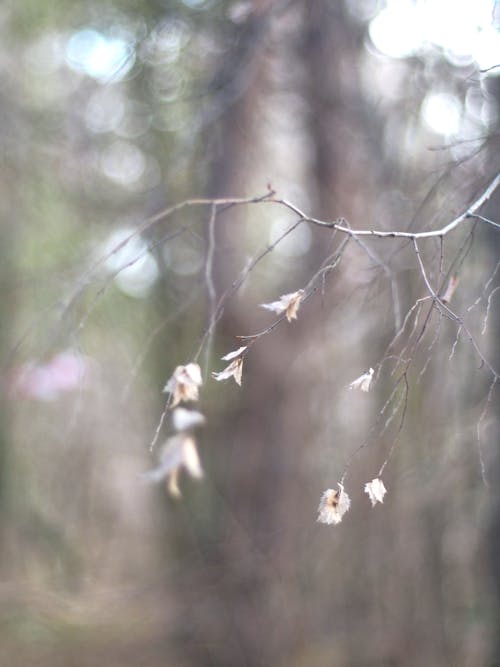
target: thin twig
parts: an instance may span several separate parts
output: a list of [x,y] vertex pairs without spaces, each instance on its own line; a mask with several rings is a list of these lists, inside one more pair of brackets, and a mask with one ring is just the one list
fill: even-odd
[[457,315],[444,303],[433,289],[429,281],[420,253],[416,238],[412,239],[415,251],[423,278],[428,290],[433,298],[433,301],[447,317],[458,324],[466,334],[473,346],[481,361],[481,364],[486,366],[495,378],[500,378],[499,374],[485,357],[481,351],[474,338],[465,324],[462,318]]
[[386,458],[381,466],[377,475],[377,477],[381,477],[385,468],[388,464],[391,459],[394,452],[401,441],[401,435],[404,424],[406,414],[408,405],[409,387],[407,376],[407,372],[405,372],[403,376],[405,381],[405,391],[403,395],[403,399],[404,401],[402,414],[399,427],[394,441],[390,449]]
[[496,228],[500,229],[500,224],[489,219],[483,216],[476,214],[471,213],[467,215],[467,217],[476,219],[491,225],[495,227]]
[[[374,438],[374,434],[379,426],[380,422],[391,403],[396,393],[401,382],[404,380],[407,386],[406,374],[409,368],[406,368],[399,378],[394,382],[391,393],[378,413],[375,424],[371,428],[366,438],[349,456],[345,464],[342,476],[339,483],[343,484],[354,461],[358,456],[362,450],[366,448]],[[383,433],[387,425],[387,421],[382,430]]]
[[[312,277],[304,289],[306,293],[302,299],[302,303],[308,300],[319,288],[318,279],[321,278],[323,284],[326,277],[335,269],[339,262],[350,238],[346,238],[340,245],[333,258],[327,258],[331,263],[320,268]],[[240,335],[236,336],[239,340],[254,341],[272,332],[280,324],[287,319],[286,313],[268,327],[255,334],[249,335]],[[249,347],[254,343],[251,341]],[[247,350],[245,354],[249,351]]]
[[353,237],[356,242],[375,263],[382,268],[390,284],[392,297],[394,318],[394,329],[396,333],[401,325],[401,309],[397,282],[394,273],[389,264],[385,262],[365,243],[357,236]]
[[169,411],[170,407],[170,400],[168,400],[161,415],[158,423],[155,430],[153,438],[149,446],[149,451],[152,452],[159,438],[160,432],[166,417]]
[[487,302],[486,312],[484,317],[483,324],[481,332],[481,335],[484,335],[486,331],[488,319],[491,307],[492,299],[495,294],[500,290],[500,286],[496,286],[491,292],[488,297]]
[[205,377],[208,376],[211,350],[213,342],[213,338],[215,327],[215,322],[217,307],[217,299],[213,275],[213,262],[215,250],[215,225],[217,213],[217,207],[214,203],[211,208],[211,212],[208,227],[208,243],[206,259],[205,278],[208,295],[209,305],[209,318],[208,333],[206,341],[205,358]]
[[484,485],[488,488],[489,486],[486,474],[486,470],[483,453],[481,439],[481,427],[483,422],[485,418],[490,404],[492,400],[493,394],[496,384],[498,380],[498,377],[495,377],[490,387],[487,397],[486,402],[479,419],[477,425],[477,443],[480,466],[482,479]]
[[428,355],[426,360],[417,378],[417,383],[419,383],[426,371],[432,357],[432,351],[439,339],[440,335],[443,316],[441,313],[438,313],[439,317],[438,322],[436,328],[435,334],[430,344],[427,349]]
[[223,314],[226,303],[242,286],[251,272],[259,262],[263,260],[284,238],[298,227],[304,220],[298,220],[288,227],[273,243],[269,245],[248,263],[239,276],[225,292],[221,296],[217,304],[213,321],[202,333],[198,349],[194,355],[192,360],[197,360],[205,344],[206,340],[221,318]]
[[484,299],[485,295],[489,289],[498,272],[500,268],[500,262],[499,260],[485,285],[480,295],[466,310],[467,314],[471,311]]

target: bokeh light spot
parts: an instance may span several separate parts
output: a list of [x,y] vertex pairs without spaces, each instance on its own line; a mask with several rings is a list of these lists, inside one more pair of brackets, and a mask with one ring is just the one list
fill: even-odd
[[428,127],[433,131],[442,135],[452,135],[457,134],[460,129],[462,112],[462,106],[459,100],[455,96],[445,93],[430,93],[424,100],[421,111],[422,118]]
[[115,275],[115,283],[120,290],[129,296],[140,298],[146,297],[159,275],[157,262],[148,250],[145,241],[139,236],[135,236],[116,252],[112,252],[118,245],[126,240],[135,230],[130,227],[123,227],[113,232],[103,246],[99,249],[98,256],[113,254],[105,261],[105,267],[108,272]]
[[82,72],[98,80],[105,81],[112,78],[116,80],[123,77],[131,68],[134,63],[134,55],[131,40],[127,40],[123,37],[108,37],[93,29],[85,28],[72,35],[68,42],[66,49],[66,59],[69,66],[74,69]]

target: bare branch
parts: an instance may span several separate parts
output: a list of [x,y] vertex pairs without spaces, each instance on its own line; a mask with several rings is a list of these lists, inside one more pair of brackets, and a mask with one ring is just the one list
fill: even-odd
[[416,238],[412,239],[415,251],[423,278],[428,290],[432,296],[433,301],[446,316],[458,324],[460,327],[466,334],[473,346],[481,361],[481,363],[487,367],[495,378],[500,378],[499,373],[495,370],[491,364],[484,356],[472,335],[462,319],[451,310],[440,298],[431,286],[422,260]]
[[467,219],[477,217],[474,214],[492,195],[500,184],[500,173],[496,176],[483,193],[469,206],[467,210],[452,221],[440,229],[416,233],[397,231],[361,230],[355,230],[339,221],[328,222],[307,216],[297,207],[286,200],[282,199],[270,198],[265,201],[280,204],[290,209],[306,221],[316,225],[335,229],[351,236],[368,236],[380,238],[403,238],[415,240],[437,237],[444,237]]

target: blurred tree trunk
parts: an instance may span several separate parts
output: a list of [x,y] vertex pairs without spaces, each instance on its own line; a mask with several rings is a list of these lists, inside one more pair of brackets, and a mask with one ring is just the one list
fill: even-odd
[[[345,216],[349,219],[356,211],[357,197],[364,203],[369,191],[370,175],[370,162],[360,159],[367,151],[366,139],[371,127],[366,122],[366,102],[361,93],[359,77],[363,34],[359,25],[350,20],[344,2],[329,3],[319,0],[303,3],[304,23],[302,46],[306,69],[304,94],[309,108],[309,130],[314,156],[311,173],[312,187],[316,194],[318,209],[315,214],[324,219],[332,219],[339,215]],[[370,117],[375,122],[375,114]]]
[[[208,664],[219,667],[275,664],[276,658],[269,633],[273,620],[268,598],[272,590],[273,568],[261,565],[272,551],[276,525],[271,494],[279,494],[280,479],[278,461],[280,444],[279,425],[274,417],[279,410],[283,390],[275,369],[262,367],[254,372],[249,364],[244,373],[245,406],[237,408],[225,408],[223,422],[206,428],[203,448],[219,462],[216,469],[211,471],[214,496],[210,521],[211,531],[197,537],[203,557],[195,575],[205,593],[195,613],[195,632],[182,647],[182,655],[191,655],[191,665]],[[215,79],[221,82],[216,104],[223,110],[215,128],[209,128],[213,158],[208,196],[219,197],[246,193],[250,173],[249,149],[259,131],[258,109],[265,94],[265,66],[270,16],[265,2],[254,4],[254,12],[237,35],[233,52],[227,57]],[[245,212],[239,210],[219,215],[215,227],[216,260],[214,264],[214,283],[218,295],[228,288],[245,263],[244,246]],[[226,306],[219,337],[226,341],[225,353],[239,346],[234,335],[252,330],[252,325],[240,300],[233,300]],[[231,394],[241,391],[231,380],[218,386],[217,391],[231,403]],[[180,620],[184,627],[194,620],[185,618]],[[184,595],[184,581],[180,588],[180,596]],[[185,573],[189,579],[194,574],[192,570]]]
[[[194,538],[203,556],[197,567],[193,562],[179,581],[178,596],[182,600],[193,576],[207,595],[183,605],[186,612],[179,620],[179,641],[182,655],[191,654],[191,665],[207,664],[221,666],[282,664],[286,657],[307,651],[307,636],[314,634],[313,619],[302,614],[300,584],[290,566],[288,547],[305,549],[304,535],[294,545],[284,537],[291,520],[295,536],[298,522],[314,527],[317,488],[306,502],[308,473],[304,457],[309,457],[306,447],[313,427],[304,415],[305,386],[290,382],[290,362],[299,356],[305,341],[314,341],[316,322],[325,315],[316,307],[308,318],[266,339],[246,364],[243,381],[244,405],[231,411],[231,393],[241,391],[230,381],[217,390],[228,399],[224,409],[224,423],[207,428],[204,448],[223,464],[213,473],[217,493],[223,501],[214,504],[210,532]],[[314,157],[308,177],[314,213],[331,219],[342,213],[349,216],[368,205],[367,174],[354,170],[357,158],[365,149],[360,110],[363,104],[357,78],[360,43],[358,32],[348,19],[341,3],[299,2],[294,11],[300,12],[300,32],[287,31],[278,41],[280,53],[290,51],[298,66],[294,88],[306,101],[309,124],[306,140]],[[270,17],[261,3],[239,37],[238,47],[226,65],[242,69],[243,59],[247,78],[244,92],[226,108],[216,128],[210,197],[243,193],[251,179],[251,148],[262,132],[259,109],[273,88],[267,69],[272,56],[264,38],[270,33]],[[238,210],[217,218],[215,277],[218,295],[228,288],[245,262],[244,248],[238,246],[237,238],[244,238],[244,211]],[[224,353],[239,346],[233,336],[255,330],[255,325],[240,299],[227,303],[219,335],[227,341]],[[318,233],[302,267],[293,271],[294,284],[304,284],[325,256],[325,237]],[[357,156],[346,159],[346,148],[356,137]],[[297,507],[300,514],[290,519],[290,507]],[[217,614],[206,609],[220,609]]]

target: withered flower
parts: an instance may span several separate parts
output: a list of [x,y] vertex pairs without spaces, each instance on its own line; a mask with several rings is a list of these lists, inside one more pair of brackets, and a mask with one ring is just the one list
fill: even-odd
[[185,433],[181,433],[168,439],[160,452],[159,465],[154,469],[144,474],[144,479],[151,482],[159,482],[165,478],[167,481],[167,485],[170,495],[177,497],[181,496],[178,484],[178,479],[181,468],[185,468],[188,473],[194,478],[203,478],[203,473],[195,441],[192,436]]
[[242,355],[248,346],[244,346],[222,357],[222,360],[228,361],[231,360],[231,363],[224,369],[220,372],[213,372],[212,375],[216,381],[221,381],[233,377],[236,383],[241,387],[242,379],[243,356]]
[[301,302],[305,293],[304,289],[297,290],[298,291],[280,296],[279,300],[269,303],[261,304],[261,307],[279,314],[284,312],[289,323],[290,322],[297,318],[297,313]]
[[365,484],[364,490],[368,495],[371,502],[373,508],[377,502],[383,503],[383,499],[387,491],[382,480],[378,478],[376,478],[371,481]]
[[171,407],[175,407],[180,403],[184,401],[197,401],[199,397],[199,388],[202,383],[202,379],[200,366],[196,363],[190,363],[184,366],[177,366],[173,374],[165,386],[164,392],[169,392],[172,396],[172,400]]
[[368,392],[371,384],[374,372],[374,368],[370,368],[368,372],[365,373],[353,381],[349,385],[349,389],[359,389],[364,392]]
[[321,523],[332,524],[337,524],[341,522],[344,515],[350,508],[350,499],[348,495],[344,490],[343,485],[339,483],[337,489],[327,489],[322,495],[318,508],[318,516],[317,521]]

